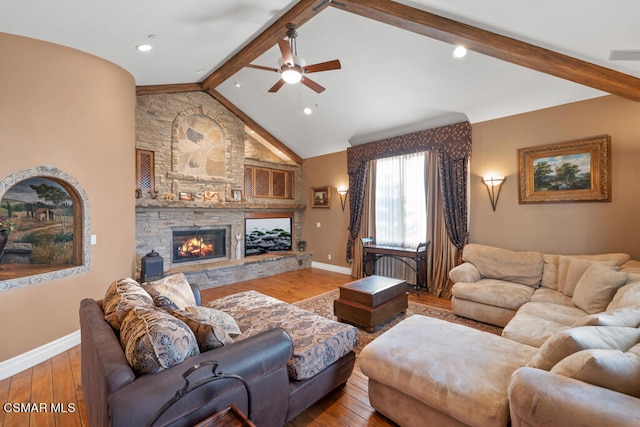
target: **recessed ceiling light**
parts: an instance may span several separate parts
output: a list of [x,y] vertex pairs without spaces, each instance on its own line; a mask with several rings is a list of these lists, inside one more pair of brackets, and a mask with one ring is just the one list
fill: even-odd
[[140,44],[135,47],[136,50],[140,52],[147,52],[152,50],[152,46],[149,44]]
[[467,49],[463,46],[458,46],[454,49],[453,53],[453,57],[456,58],[463,58],[467,53]]
[[234,85],[236,88],[240,88],[241,87],[241,83],[237,81],[235,83],[234,81]]
[[304,114],[309,115],[311,115],[313,111],[310,107],[305,107],[303,110]]

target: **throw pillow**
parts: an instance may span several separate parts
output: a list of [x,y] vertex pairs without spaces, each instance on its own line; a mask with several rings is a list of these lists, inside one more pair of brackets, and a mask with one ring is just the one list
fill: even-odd
[[623,352],[619,350],[591,349],[577,352],[565,358],[552,368],[551,372],[636,397],[640,397],[640,358],[634,354]]
[[618,289],[626,283],[626,273],[617,271],[607,266],[600,263],[594,263],[584,273],[576,285],[573,295],[572,300],[575,305],[590,314],[604,311],[612,300],[614,295]]
[[205,352],[234,342],[227,332],[219,325],[210,321],[202,316],[187,311],[177,310],[173,310],[169,313],[184,322],[192,331],[196,338],[200,352]]
[[611,267],[616,267],[616,261],[594,261],[577,258],[572,258],[569,262],[567,271],[565,276],[563,293],[572,298],[577,283],[586,271],[593,263],[598,262]]
[[547,339],[530,361],[528,366],[545,370],[549,370],[561,360],[570,355],[582,350],[589,349],[615,349],[626,351],[640,341],[640,329],[627,327],[591,326],[584,326],[566,329],[557,332]]
[[241,331],[236,321],[232,316],[225,312],[211,308],[200,306],[188,306],[186,311],[200,316],[208,322],[219,325],[222,329],[228,333],[230,337],[234,338],[240,335]]
[[169,298],[165,296],[161,295],[158,295],[153,298],[154,305],[159,308],[170,313],[173,310],[179,310],[179,307]]
[[114,329],[119,330],[122,322],[132,308],[139,307],[153,308],[153,301],[151,297],[134,279],[128,278],[124,278],[113,282],[109,286],[103,299],[103,310],[105,319]]
[[199,354],[198,343],[191,329],[182,321],[161,310],[142,308],[133,308],[122,322],[120,340],[125,352],[126,359],[136,373],[140,375],[155,373],[183,362],[187,358]]
[[572,327],[585,326],[617,326],[636,327],[640,326],[640,307],[625,307],[616,310],[608,311],[589,315],[581,318],[571,325]]
[[607,311],[614,310],[619,308],[628,307],[640,307],[640,283],[631,283],[624,286],[617,290],[613,298],[607,307]]
[[181,309],[183,310],[188,306],[196,305],[195,297],[187,279],[183,273],[177,273],[152,282],[147,282],[142,284],[143,288],[153,297],[160,295],[167,297]]

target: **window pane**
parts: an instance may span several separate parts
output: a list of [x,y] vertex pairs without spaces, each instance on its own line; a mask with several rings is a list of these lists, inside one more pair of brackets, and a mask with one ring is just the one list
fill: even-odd
[[375,216],[376,228],[376,244],[406,247],[415,247],[426,239],[426,207],[424,181],[424,168],[425,158],[422,153],[380,159],[376,163]]

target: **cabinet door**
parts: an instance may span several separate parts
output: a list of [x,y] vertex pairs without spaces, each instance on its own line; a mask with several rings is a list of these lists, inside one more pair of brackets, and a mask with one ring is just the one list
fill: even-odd
[[282,198],[286,197],[287,184],[286,179],[287,172],[281,171],[272,170],[272,197],[277,198]]
[[270,183],[271,173],[270,169],[260,168],[254,168],[255,179],[254,186],[254,195],[257,197],[269,197],[271,192],[270,189]]

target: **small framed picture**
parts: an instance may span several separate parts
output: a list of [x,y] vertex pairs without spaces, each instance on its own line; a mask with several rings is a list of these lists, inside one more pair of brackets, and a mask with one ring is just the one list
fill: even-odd
[[213,191],[205,190],[204,193],[204,201],[215,202],[219,202],[220,198],[219,197],[219,192],[217,191]]
[[321,187],[316,187],[312,188],[312,193],[311,208],[330,208],[330,187],[326,186]]
[[179,192],[179,200],[184,201],[193,201],[193,194],[188,192]]
[[232,199],[234,202],[238,202],[242,201],[242,191],[240,190],[232,190]]

